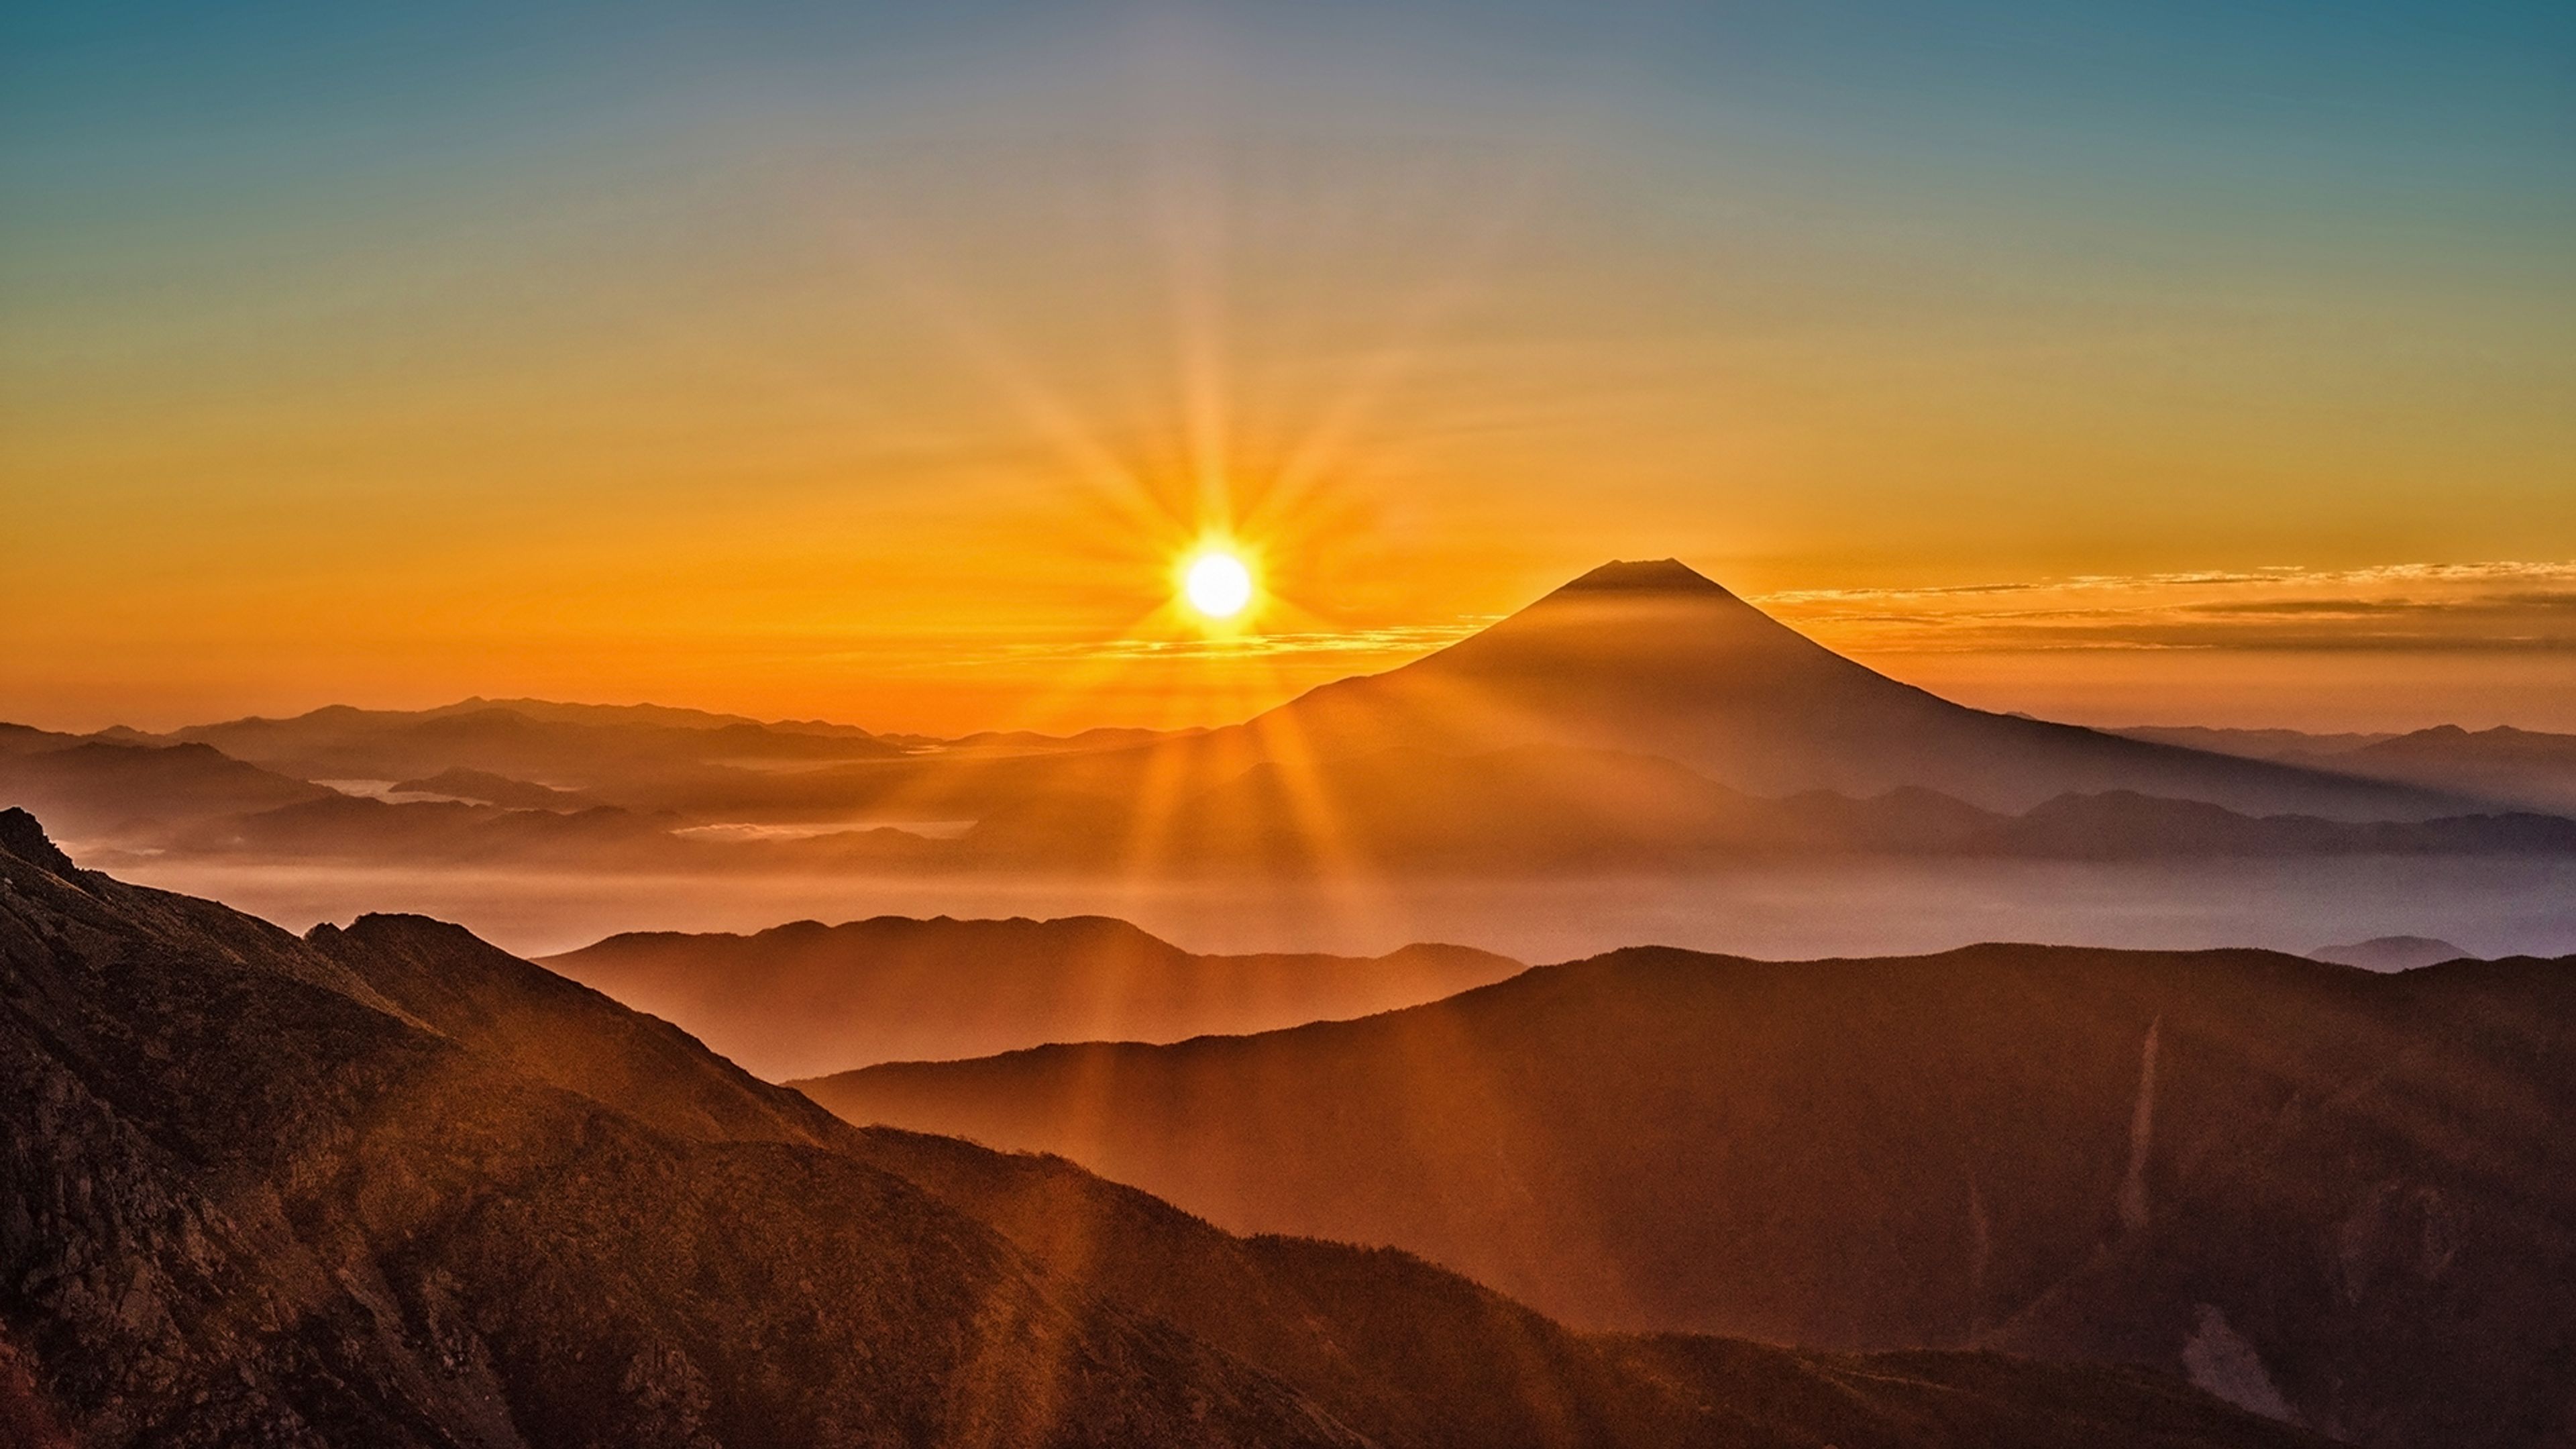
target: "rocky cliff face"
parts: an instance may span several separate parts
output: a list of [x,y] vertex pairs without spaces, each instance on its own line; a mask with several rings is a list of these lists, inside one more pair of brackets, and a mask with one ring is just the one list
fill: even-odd
[[137,889],[76,869],[15,814],[0,816],[0,1441],[37,1445],[662,1446],[872,1445],[1903,1446],[2289,1446],[2316,1442],[2157,1376],[1966,1354],[1856,1360],[1699,1339],[1587,1338],[1417,1259],[1314,1242],[1240,1239],[1055,1160],[1003,1157],[960,1142],[846,1127],[797,1094],[756,1082],[677,1031],[432,921],[378,916],[301,940],[211,903]]

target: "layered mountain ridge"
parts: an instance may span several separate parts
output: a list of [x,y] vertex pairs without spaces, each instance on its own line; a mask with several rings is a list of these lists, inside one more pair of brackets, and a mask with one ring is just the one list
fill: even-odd
[[759,1083],[673,1028],[432,920],[375,915],[301,939],[210,902],[142,889],[73,866],[23,811],[0,812],[0,1429],[31,1446],[518,1446],[579,1443],[696,1449],[857,1445],[1810,1446],[2040,1449],[2078,1439],[2116,1449],[2286,1449],[2323,1442],[2148,1373],[1973,1355],[1840,1356],[1694,1338],[1581,1336],[1419,1259],[1304,1240],[1240,1238],[1054,1159],[1003,1156],[950,1139],[844,1126],[797,1093]]
[[974,1056],[1065,1039],[1166,1041],[1360,1016],[1444,997],[1524,970],[1522,962],[1470,948],[1420,943],[1376,958],[1296,954],[1213,956],[1188,953],[1123,921],[1101,918],[970,920],[881,917],[829,926],[808,920],[752,934],[627,933],[539,963],[647,1012],[683,1023],[719,1052],[774,1081],[875,1061]]
[[1186,874],[1694,872],[1784,856],[1868,855],[2123,860],[2175,856],[2576,855],[2576,827],[2537,812],[2576,799],[2576,758],[2560,737],[2429,732],[2329,754],[2225,733],[2142,739],[1971,709],[1885,677],[1812,642],[1677,561],[1606,564],[1468,639],[1393,671],[1325,685],[1243,724],[1209,731],[983,735],[942,742],[803,720],[769,724],[701,711],[476,699],[424,712],[326,708],[288,719],[244,719],[161,734],[0,732],[0,799],[40,808],[75,840],[131,869],[177,860],[772,873],[1049,871]]

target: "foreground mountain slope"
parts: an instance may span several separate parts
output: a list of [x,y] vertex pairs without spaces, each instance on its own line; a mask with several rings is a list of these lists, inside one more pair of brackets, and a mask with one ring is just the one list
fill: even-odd
[[77,875],[13,830],[0,935],[8,973],[0,1068],[7,1098],[0,1319],[56,1429],[78,1444],[657,1445],[920,1442],[1052,1444],[1358,1442],[1283,1385],[1164,1328],[1071,1307],[1016,1250],[972,1219],[854,1158],[778,1141],[675,1138],[588,1098],[517,1075],[405,1013],[328,955],[221,908]]
[[1054,1160],[1004,1158],[959,1142],[848,1128],[797,1094],[757,1082],[673,1029],[430,920],[377,916],[300,941],[213,904],[136,889],[73,868],[18,811],[0,815],[0,1426],[27,1443],[430,1445],[1238,1444],[1868,1446],[1934,1445],[2293,1446],[2317,1442],[2154,1376],[1969,1356],[1860,1361],[1698,1341],[1586,1340],[1462,1280],[1399,1255],[1280,1240],[1245,1241]]
[[2576,1303],[2561,1290],[2576,1268],[2576,970],[2560,962],[2465,963],[2392,977],[2259,952],[2169,954],[1986,946],[1919,960],[1767,963],[1648,948],[1532,972],[1443,1002],[1360,1021],[1165,1046],[1055,1046],[969,1063],[888,1065],[804,1085],[842,1115],[1062,1154],[1235,1227],[1402,1245],[1579,1323],[1720,1332],[1851,1348],[1974,1344],[2168,1367],[2238,1399],[2367,1443],[2555,1444],[2576,1428]]
[[645,1011],[679,1022],[723,1055],[774,1079],[881,1061],[974,1056],[1060,1040],[1175,1040],[1196,1035],[1256,1031],[1413,1005],[1501,979],[1524,968],[1508,958],[1461,947],[1419,944],[1376,958],[1300,954],[1196,956],[1121,921],[1102,918],[971,920],[882,917],[830,926],[806,920],[751,934],[630,933],[542,961],[543,965]]
[[2210,802],[2257,813],[2302,812],[2343,819],[2416,818],[2458,811],[2459,803],[2422,790],[2170,746],[1961,706],[1874,672],[1803,637],[1677,561],[1606,564],[1465,641],[1391,672],[1325,685],[1247,725],[1260,738],[1325,756],[1407,745],[1465,754],[1525,743],[1555,743],[1664,756],[1753,794],[1778,795],[1816,788],[1867,795],[1906,785],[1937,790],[1994,810],[2019,811],[2059,794],[2119,789]]
[[897,1173],[996,1228],[1067,1283],[1130,1313],[1164,1321],[1284,1379],[1380,1443],[1487,1449],[1545,1445],[1842,1443],[1851,1446],[2056,1444],[2080,1426],[2120,1426],[2108,1442],[2191,1443],[2250,1430],[2174,1380],[2114,1369],[2050,1370],[2005,1358],[1928,1355],[1896,1360],[1809,1355],[1692,1339],[1583,1339],[1513,1302],[1403,1254],[1288,1238],[1237,1239],[1138,1191],[1104,1182],[1059,1159],[1001,1155],[948,1138],[848,1127],[798,1093],[758,1083],[673,1029],[489,947],[457,928],[415,917],[370,917],[311,937],[326,953],[358,964],[385,996],[524,1070],[616,1104],[661,1127],[686,1131],[718,1101],[749,1114],[727,1130],[815,1141]]
[[1835,1355],[1693,1336],[1575,1335],[1522,1306],[1408,1254],[1278,1236],[1235,1238],[1146,1194],[1104,1182],[1057,1158],[995,1154],[948,1138],[877,1130],[868,1133],[871,1156],[993,1223],[1030,1251],[1119,1302],[1185,1326],[1192,1335],[1272,1369],[1384,1443],[1483,1449],[1560,1444],[1837,1444],[1849,1449],[2145,1443],[2176,1446],[2253,1434],[2305,1439],[2279,1425],[2235,1419],[2175,1377],[2109,1365],[2051,1366],[1995,1354]]

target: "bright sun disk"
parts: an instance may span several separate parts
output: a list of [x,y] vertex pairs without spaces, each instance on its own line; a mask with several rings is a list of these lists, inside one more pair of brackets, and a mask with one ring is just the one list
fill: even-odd
[[1225,620],[1238,614],[1251,602],[1253,587],[1251,572],[1243,561],[1227,551],[1211,550],[1202,553],[1189,564],[1183,579],[1183,592],[1192,608],[1210,620]]

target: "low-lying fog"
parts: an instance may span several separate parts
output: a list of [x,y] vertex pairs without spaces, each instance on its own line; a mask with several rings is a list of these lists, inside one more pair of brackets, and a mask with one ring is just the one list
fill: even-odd
[[2181,949],[2242,944],[2297,951],[2395,933],[2439,937],[2481,955],[2576,953],[2576,861],[2552,858],[2349,857],[2161,864],[2010,861],[1841,863],[1754,868],[1704,876],[1541,881],[1123,882],[1052,877],[703,877],[346,867],[287,867],[182,861],[121,865],[116,874],[139,883],[216,898],[296,930],[370,911],[413,911],[459,922],[521,955],[549,955],[626,930],[750,931],[801,918],[839,921],[876,915],[1047,916],[1093,913],[1122,917],[1196,952],[1314,950],[1371,955],[1420,939],[1476,946],[1535,962],[1569,959],[1628,944],[1657,943],[1775,958],[1915,953],[1993,939]]

